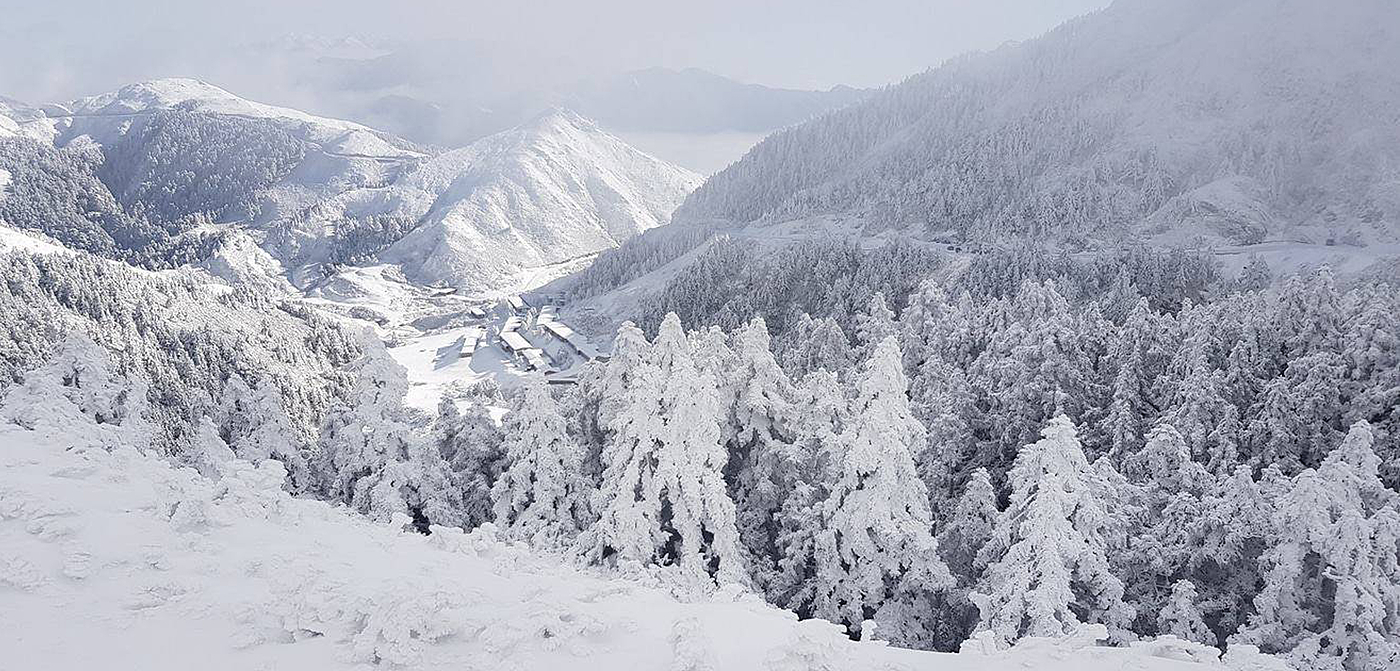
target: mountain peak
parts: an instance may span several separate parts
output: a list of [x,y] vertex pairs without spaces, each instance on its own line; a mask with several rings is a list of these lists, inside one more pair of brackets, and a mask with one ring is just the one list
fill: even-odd
[[138,82],[107,93],[80,99],[69,106],[73,114],[81,116],[121,115],[171,109],[261,119],[281,120],[317,126],[333,132],[356,131],[378,134],[378,132],[356,123],[344,120],[318,116],[299,110],[257,102],[241,97],[218,86],[199,79],[174,77]]
[[516,128],[541,133],[554,133],[566,131],[580,131],[595,132],[599,130],[596,123],[590,119],[570,109],[559,106],[554,106],[540,112]]

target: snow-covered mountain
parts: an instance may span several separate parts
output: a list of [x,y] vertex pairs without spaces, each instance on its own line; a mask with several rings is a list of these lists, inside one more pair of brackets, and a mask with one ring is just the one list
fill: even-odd
[[736,165],[710,179],[679,211],[677,220],[767,224],[832,214],[845,218],[844,231],[893,228],[985,242],[1035,237],[1089,244],[1138,237],[1180,242],[1198,236],[1233,245],[1275,240],[1370,242],[1394,241],[1400,231],[1400,31],[1400,6],[1387,0],[1323,3],[1306,0],[1177,1],[1120,0],[1107,9],[1070,22],[1039,39],[957,59],[845,109],[770,137]]
[[[154,244],[160,228],[177,232],[247,229],[273,257],[294,272],[327,264],[388,262],[402,266],[411,279],[485,290],[520,279],[519,274],[610,249],[638,232],[666,223],[672,210],[700,180],[696,175],[644,154],[575,114],[558,109],[461,149],[439,153],[358,124],[246,100],[205,82],[170,78],[136,84],[105,94],[38,110],[14,104],[0,109],[1,133],[34,139],[34,143],[8,144],[0,165],[13,174],[44,173],[44,179],[24,180],[26,193],[44,194],[44,210],[63,211],[68,229],[111,229],[110,220],[138,234],[107,232],[114,240],[86,246],[99,251]],[[17,225],[45,230],[54,219],[37,210],[23,215]],[[65,183],[83,185],[84,200],[102,207],[71,203]],[[100,222],[81,221],[84,212],[103,212]],[[238,264],[237,254],[225,253],[220,265]],[[190,218],[211,214],[213,228]]]
[[567,261],[615,247],[639,232],[667,223],[671,211],[700,180],[696,175],[638,151],[574,113],[556,109],[527,124],[427,160],[388,186],[349,190],[318,207],[311,223],[384,217],[412,223],[409,232],[377,256],[383,261],[402,265],[411,280],[444,283],[481,290],[508,280],[520,272]]
[[[113,92],[82,99],[48,112],[58,132],[57,144],[67,144],[83,136],[103,146],[109,167],[105,179],[116,194],[130,202],[133,190],[146,188],[153,178],[192,160],[215,173],[188,186],[192,191],[229,192],[258,203],[238,214],[263,221],[302,209],[346,189],[385,183],[428,153],[412,143],[352,122],[310,115],[300,111],[247,100],[207,83],[190,79],[162,79],[130,85]],[[220,157],[199,155],[210,144],[220,145]],[[173,194],[161,193],[158,198],[168,202]]]
[[[740,161],[707,179],[674,214],[676,225],[600,261],[566,289],[597,299],[580,306],[634,319],[641,299],[667,291],[680,269],[694,263],[711,231],[739,240],[742,250],[775,250],[813,239],[851,238],[867,248],[894,236],[961,263],[980,253],[1035,248],[1088,252],[1138,243],[1209,251],[1232,273],[1256,254],[1278,269],[1315,268],[1325,263],[1346,274],[1391,275],[1400,251],[1400,69],[1400,5],[1384,0],[1362,0],[1336,5],[1300,0],[1119,0],[1107,9],[1076,19],[1034,40],[958,58],[849,106],[769,136]],[[718,288],[671,288],[673,293],[706,295],[721,305],[730,271],[716,273]],[[658,273],[634,273],[641,258]]]

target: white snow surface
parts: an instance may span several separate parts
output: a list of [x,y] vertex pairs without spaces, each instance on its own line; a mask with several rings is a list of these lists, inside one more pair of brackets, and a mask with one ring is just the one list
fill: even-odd
[[0,221],[0,253],[17,250],[21,250],[32,253],[41,254],[72,253],[69,249],[47,238],[33,232],[14,228]]
[[721,590],[714,597],[684,604],[672,598],[641,570],[625,579],[610,578],[496,540],[490,527],[469,534],[439,528],[430,537],[402,530],[404,518],[383,526],[324,503],[292,498],[277,488],[284,474],[278,463],[222,462],[214,479],[137,452],[128,445],[103,445],[95,428],[70,426],[56,413],[30,428],[0,426],[0,622],[0,649],[4,668],[67,670],[100,668],[158,670],[335,669],[696,669],[992,671],[1033,668],[1048,671],[1283,669],[1246,648],[1232,653],[1228,665],[1212,660],[1215,651],[1169,639],[1118,650],[1093,646],[1092,634],[1056,641],[1030,639],[1011,651],[953,655],[909,651],[846,640],[835,626],[821,621],[801,621],[736,590]]

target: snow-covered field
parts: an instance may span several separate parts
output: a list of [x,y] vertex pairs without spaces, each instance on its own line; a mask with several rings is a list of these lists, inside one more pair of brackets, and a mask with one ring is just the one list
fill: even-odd
[[455,385],[465,385],[482,378],[490,372],[484,365],[489,356],[483,351],[483,370],[474,369],[474,358],[483,330],[479,325],[441,331],[412,338],[388,350],[389,354],[408,372],[409,388],[404,400],[405,405],[429,411],[435,408],[444,391]]
[[140,669],[264,670],[402,668],[425,669],[607,669],[938,670],[1189,671],[1193,669],[1282,669],[1240,648],[1226,665],[1209,660],[1210,652],[1171,640],[1122,649],[1095,647],[1089,637],[1027,641],[1014,650],[987,655],[922,653],[848,641],[832,624],[797,619],[734,589],[688,604],[670,596],[643,570],[619,580],[577,569],[560,557],[541,556],[495,540],[489,527],[470,534],[441,529],[429,537],[401,530],[406,519],[382,526],[321,502],[293,499],[276,487],[283,477],[280,465],[224,462],[212,479],[123,447],[107,450],[94,428],[58,421],[27,430],[11,424],[0,429],[0,628],[0,668],[17,670]]

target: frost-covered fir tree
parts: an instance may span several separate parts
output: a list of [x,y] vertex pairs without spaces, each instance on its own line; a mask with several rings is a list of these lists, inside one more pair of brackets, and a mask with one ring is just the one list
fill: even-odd
[[1225,461],[1233,449],[1231,437],[1216,432],[1231,407],[1221,393],[1221,374],[1212,367],[1208,358],[1209,338],[1205,327],[1196,327],[1184,340],[1173,364],[1171,387],[1165,399],[1166,408],[1164,419],[1169,422],[1180,432],[1188,447],[1192,458],[1204,462],[1212,462],[1215,471],[1228,471],[1234,465]]
[[543,378],[532,377],[525,382],[503,422],[504,445],[506,468],[493,487],[495,523],[509,537],[527,540],[537,546],[558,548],[568,545],[590,523],[588,499],[593,489],[585,478],[582,467],[583,457],[580,448],[567,433],[564,419]]
[[1052,282],[1038,283],[1024,282],[1002,318],[1010,320],[1006,327],[994,332],[970,371],[971,385],[983,391],[986,412],[979,418],[988,438],[982,449],[997,453],[1002,468],[1013,460],[1017,449],[1034,438],[1042,424],[1058,413],[1078,416],[1085,408],[1091,364],[1081,348],[1081,337],[1069,305]]
[[776,545],[779,528],[775,517],[795,483],[794,467],[788,462],[794,409],[791,400],[795,393],[789,380],[774,358],[766,325],[761,318],[756,318],[734,334],[732,366],[725,378],[732,389],[730,404],[723,412],[734,432],[728,441],[729,466],[732,470],[731,491],[736,508],[737,525],[750,568],[760,589],[772,580],[777,569],[778,553]]
[[925,446],[916,456],[916,466],[929,491],[931,502],[936,516],[946,513],[970,469],[987,466],[976,450],[976,441],[970,419],[975,414],[975,396],[963,371],[947,362],[937,353],[931,353],[920,365],[911,381],[910,395],[913,411],[927,430]]
[[1205,625],[1197,599],[1197,591],[1195,586],[1190,580],[1181,580],[1174,583],[1169,599],[1157,615],[1158,634],[1171,635],[1186,640],[1212,646],[1218,645],[1215,636]]
[[463,525],[459,491],[451,486],[446,463],[437,450],[426,444],[426,437],[415,434],[401,403],[407,389],[406,371],[392,360],[376,338],[365,338],[365,355],[359,360],[356,384],[347,403],[334,409],[324,421],[317,460],[323,494],[377,520],[387,521],[398,512],[413,517],[421,530],[429,524]]
[[984,566],[978,564],[977,559],[981,549],[991,537],[999,514],[994,487],[987,469],[976,469],[968,479],[963,492],[944,524],[939,529],[937,538],[940,555],[956,580],[956,585],[945,601],[946,614],[943,618],[948,636],[953,642],[960,642],[971,633],[978,621],[977,609],[968,597],[969,592],[980,580]]
[[1252,597],[1260,578],[1259,559],[1274,536],[1272,524],[1273,502],[1254,479],[1249,466],[1240,464],[1230,476],[1219,480],[1203,498],[1200,515],[1191,526],[1192,551],[1189,560],[1191,574],[1204,577],[1196,582],[1206,617],[1219,641],[1234,633],[1253,611]]
[[994,486],[986,469],[978,469],[972,474],[946,523],[941,527],[938,537],[940,552],[950,570],[963,586],[975,585],[984,567],[978,565],[977,559],[981,549],[992,536],[999,514]]
[[778,529],[776,541],[777,571],[765,590],[773,602],[808,616],[815,583],[816,541],[822,530],[822,502],[826,500],[837,480],[842,459],[840,435],[845,425],[848,408],[843,388],[834,372],[818,371],[807,375],[796,392],[793,438],[784,461],[792,468],[793,484],[775,518]]
[[1281,336],[1284,352],[1290,360],[1322,352],[1337,354],[1341,351],[1343,313],[1340,297],[1331,268],[1325,265],[1306,278],[1296,275],[1287,282],[1279,298],[1279,308],[1275,325]]
[[883,293],[876,292],[871,297],[863,312],[856,316],[856,337],[862,357],[867,359],[886,338],[897,335],[898,325],[893,312],[888,306]]
[[992,538],[984,548],[979,561],[987,565],[981,584],[972,597],[982,614],[979,628],[989,630],[1006,646],[1025,636],[1061,636],[1074,631],[1082,621],[1076,611],[1086,613],[1089,621],[1108,625],[1111,635],[1123,636],[1135,611],[1123,602],[1124,586],[1110,571],[1106,555],[1108,514],[1094,495],[1093,472],[1085,458],[1073,423],[1063,415],[1052,419],[1042,432],[1042,439],[1023,448],[1008,475],[1012,491],[1009,507],[1000,515]]
[[619,328],[613,344],[611,356],[598,378],[596,384],[599,401],[599,424],[606,431],[616,424],[618,417],[626,407],[628,389],[639,384],[650,363],[650,346],[643,332],[631,322],[624,322]]
[[204,416],[197,420],[190,453],[184,457],[184,462],[196,469],[201,475],[211,478],[218,478],[230,464],[238,458],[220,436],[218,427],[211,418]]
[[842,376],[853,366],[853,354],[850,340],[837,322],[829,317],[815,319],[804,313],[795,325],[789,329],[778,352],[778,358],[784,368],[793,379],[799,379],[814,371],[827,370]]
[[457,400],[445,397],[440,401],[432,432],[432,443],[447,464],[453,487],[462,500],[463,526],[470,529],[494,519],[492,487],[505,468],[506,456],[502,431],[492,415],[487,403],[495,401],[488,390],[476,390],[459,405]]
[[1394,493],[1383,488],[1378,477],[1371,427],[1363,421],[1353,425],[1342,445],[1330,454],[1318,470],[1306,469],[1293,479],[1292,488],[1276,508],[1277,543],[1263,556],[1264,588],[1253,600],[1257,611],[1241,632],[1241,638],[1272,652],[1284,653],[1300,667],[1356,670],[1382,668],[1400,655],[1400,623],[1395,622],[1392,609],[1398,604],[1386,601],[1394,594],[1385,588],[1383,580],[1397,560],[1397,547],[1377,547],[1375,530],[1380,511],[1391,507]]
[[297,441],[296,434],[276,386],[269,377],[251,388],[241,376],[233,373],[226,382],[216,410],[221,438],[239,458],[254,461],[271,458],[282,462],[288,473],[288,483],[293,492],[305,491],[309,484],[309,474],[305,456]]
[[908,405],[906,379],[902,371],[902,356],[893,335],[881,342],[856,377],[856,394],[849,421],[841,435],[842,459],[837,480],[822,507],[823,529],[817,540],[816,563],[811,609],[816,616],[845,624],[853,631],[859,631],[862,622],[873,618],[881,635],[895,644],[930,648],[934,598],[953,585],[953,579],[937,553],[926,489],[917,475],[913,458],[925,434]]
[[1151,337],[1151,314],[1145,299],[1138,299],[1136,305],[1129,313],[1111,350],[1111,358],[1117,366],[1111,389],[1111,401],[1105,421],[1108,453],[1118,462],[1140,446],[1147,418],[1152,411],[1150,388],[1144,361],[1144,353]]
[[1377,290],[1360,297],[1361,304],[1345,335],[1343,353],[1346,372],[1343,387],[1345,421],[1349,423],[1361,420],[1371,422],[1379,434],[1391,437],[1375,446],[1382,459],[1382,479],[1393,489],[1400,490],[1400,323],[1394,316],[1400,312],[1400,299],[1393,291]]
[[1139,616],[1137,632],[1149,635],[1157,623],[1155,616],[1170,597],[1168,587],[1187,574],[1195,546],[1193,530],[1203,512],[1203,497],[1214,483],[1206,469],[1192,460],[1186,441],[1172,425],[1164,422],[1154,427],[1142,449],[1127,458],[1124,468],[1125,481],[1117,488],[1127,500],[1110,501],[1110,511],[1128,511],[1125,527],[1129,542],[1112,556],[1116,575],[1125,582],[1127,600],[1136,606]]
[[1342,367],[1339,355],[1323,351],[1290,361],[1284,375],[1275,379],[1265,387],[1252,411],[1254,417],[1245,429],[1245,440],[1256,466],[1276,465],[1288,474],[1295,474],[1303,468],[1315,467],[1340,436]]
[[0,401],[0,421],[32,430],[63,434],[80,426],[91,426],[101,434],[100,442],[113,447],[123,445],[143,450],[149,447],[154,433],[150,422],[144,417],[147,407],[147,383],[139,374],[124,376],[116,370],[107,351],[83,333],[77,332],[67,336],[46,363],[24,374],[24,382],[9,388]]
[[677,567],[685,584],[698,588],[707,579],[729,584],[748,582],[735,521],[734,505],[727,492],[722,472],[728,458],[720,441],[719,412],[714,379],[700,374],[691,358],[690,347],[678,317],[671,313],[663,320],[656,341],[639,366],[624,381],[615,411],[609,413],[609,441],[602,456],[604,475],[593,505],[600,517],[580,540],[583,553],[598,561],[631,561]]

